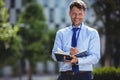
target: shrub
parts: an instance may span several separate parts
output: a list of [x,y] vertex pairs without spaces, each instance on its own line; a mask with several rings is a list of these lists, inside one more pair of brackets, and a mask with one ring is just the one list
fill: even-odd
[[93,80],[120,80],[120,68],[108,67],[102,67],[104,68],[99,68],[94,70],[93,72],[94,78]]

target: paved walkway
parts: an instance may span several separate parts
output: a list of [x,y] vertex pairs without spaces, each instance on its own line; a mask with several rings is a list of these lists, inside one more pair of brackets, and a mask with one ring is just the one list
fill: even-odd
[[[43,76],[34,76],[33,75],[32,80],[57,80],[57,75],[47,75]],[[0,80],[20,80],[17,76],[16,78],[0,78]],[[27,76],[23,76],[21,80],[27,80],[28,80]]]

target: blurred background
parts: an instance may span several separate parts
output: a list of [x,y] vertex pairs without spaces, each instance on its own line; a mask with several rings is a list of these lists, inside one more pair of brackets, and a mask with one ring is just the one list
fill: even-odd
[[[57,30],[70,25],[71,21],[68,14],[69,10],[69,4],[72,0],[0,0],[0,80],[56,80],[56,79],[58,75],[59,64],[58,63],[53,61],[51,57],[51,54],[54,42],[55,36]],[[106,66],[117,68],[119,68],[120,66],[120,36],[119,38],[120,32],[120,5],[119,7],[120,1],[118,0],[84,0],[88,7],[87,8],[87,14],[85,20],[85,24],[86,24],[98,30],[99,34],[100,34],[101,54],[101,58],[99,63],[95,65],[94,64],[94,68],[102,68]]]

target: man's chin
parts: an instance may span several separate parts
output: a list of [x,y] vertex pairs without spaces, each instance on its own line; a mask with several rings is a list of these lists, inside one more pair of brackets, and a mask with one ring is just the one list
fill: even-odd
[[81,23],[78,23],[74,24],[74,26],[79,26],[80,24]]

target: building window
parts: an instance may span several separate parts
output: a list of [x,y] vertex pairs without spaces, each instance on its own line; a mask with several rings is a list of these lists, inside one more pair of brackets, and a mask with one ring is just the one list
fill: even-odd
[[44,7],[48,7],[49,1],[50,0],[42,0],[44,1],[43,4],[44,2]]
[[55,2],[55,6],[58,7],[59,6],[61,2],[60,1],[62,0],[54,0]]
[[50,23],[53,23],[54,21],[54,9],[52,8],[51,7],[49,15],[50,17]]
[[15,8],[15,0],[11,0],[10,8],[11,6],[11,8]]
[[61,8],[61,22],[65,22],[66,15],[65,10],[65,8]]

